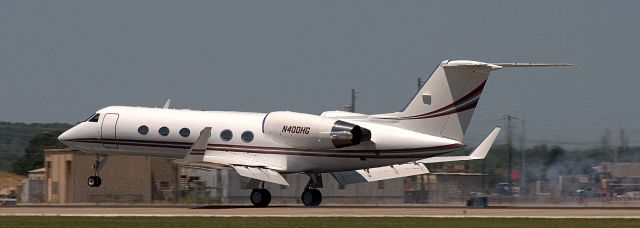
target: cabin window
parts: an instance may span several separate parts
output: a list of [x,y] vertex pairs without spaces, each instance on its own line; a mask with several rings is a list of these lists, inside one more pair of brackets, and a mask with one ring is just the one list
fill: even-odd
[[228,129],[223,130],[220,134],[220,138],[225,141],[228,141],[232,139],[233,135],[232,131]]
[[246,142],[247,143],[251,142],[254,138],[254,134],[250,131],[246,131],[242,133],[241,136],[242,141]]
[[187,128],[182,128],[179,132],[180,135],[184,137],[188,137],[190,134],[190,130]]
[[138,128],[138,132],[143,135],[145,135],[149,132],[149,128],[145,125],[143,125]]
[[88,122],[98,122],[100,114],[98,113],[95,114],[95,115],[88,120]]
[[169,128],[165,127],[161,127],[158,132],[159,132],[159,134],[163,136],[167,136],[168,135],[170,131]]

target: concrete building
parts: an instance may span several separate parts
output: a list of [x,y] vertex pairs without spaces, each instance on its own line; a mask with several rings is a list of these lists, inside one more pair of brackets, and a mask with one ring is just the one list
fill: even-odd
[[[232,170],[203,170],[178,167],[166,159],[126,156],[110,156],[100,174],[104,185],[98,188],[91,188],[87,186],[87,178],[93,174],[92,166],[96,156],[67,149],[47,149],[45,153],[45,201],[52,203],[109,202],[130,203],[171,202],[200,203],[250,203],[249,199],[250,189],[242,189],[249,179],[241,176]],[[323,175],[324,187],[322,191],[324,204],[339,203],[404,203],[405,182],[402,178],[363,184],[340,186],[330,174]],[[291,174],[284,176],[291,186],[282,186],[268,183],[264,186],[270,190],[273,204],[295,204],[300,203],[300,196],[308,180],[307,175],[297,174]]]
[[23,180],[21,190],[20,202],[39,203],[44,202],[44,190],[46,173],[44,167],[39,169],[31,170],[28,174],[28,178]]
[[478,194],[483,194],[487,192],[483,185],[483,174],[479,173],[443,173],[432,173],[404,178],[405,186],[405,203],[448,203],[452,201],[459,201],[466,200],[468,196]]
[[[45,153],[45,168],[39,178],[42,180],[44,192],[42,201],[52,203],[80,203],[89,202],[134,203],[166,202],[195,203],[227,203],[231,204],[242,203],[250,204],[249,195],[252,190],[243,188],[249,179],[241,176],[232,170],[204,170],[179,167],[167,159],[129,156],[109,156],[100,174],[103,183],[101,187],[93,188],[87,186],[87,178],[95,174],[92,167],[96,156],[68,149],[47,149]],[[323,204],[355,204],[446,203],[451,200],[458,200],[477,192],[483,192],[483,174],[465,173],[465,165],[445,165],[441,167],[431,169],[435,173],[368,183],[340,186],[330,174],[323,174],[324,188],[320,189],[323,195]],[[284,186],[268,183],[264,185],[272,193],[272,204],[300,204],[300,196],[308,180],[308,176],[301,174],[289,174],[284,176],[291,186]]]
[[[323,197],[322,204],[371,204],[400,203],[404,203],[404,179],[400,178],[369,183],[365,183],[340,186],[334,178],[329,174],[323,174],[323,183],[324,187],[321,190]],[[291,186],[285,186],[268,183],[264,186],[272,193],[272,203],[279,204],[301,204],[300,197],[309,178],[308,176],[301,174],[290,174],[285,177]],[[225,170],[221,170],[222,183],[224,187],[222,194],[223,196],[222,201],[226,203],[250,203],[249,199],[250,189],[243,189],[243,187],[250,179],[242,177],[233,171]]]
[[95,174],[92,168],[96,156],[67,149],[49,149],[44,151],[45,161],[45,201],[52,203],[104,202],[141,203],[149,203],[153,201],[169,201],[176,200],[176,192],[178,180],[177,167],[165,159],[159,159],[143,157],[117,156],[110,156],[104,167],[99,173],[104,184],[99,188],[90,188],[87,184],[87,178]]
[[[239,175],[235,171],[226,169],[218,170],[210,170],[188,169],[181,169],[181,199],[186,202],[211,203],[227,203],[231,204],[250,203],[249,197],[251,190],[243,188],[250,179]],[[323,204],[356,204],[363,203],[367,204],[386,203],[404,203],[404,180],[401,178],[377,182],[340,186],[330,174],[323,174],[323,180],[324,188],[320,189],[323,195]],[[309,178],[305,175],[301,174],[289,174],[284,176],[291,186],[284,186],[270,183],[266,183],[265,186],[269,190],[272,195],[272,204],[301,204],[300,197]]]

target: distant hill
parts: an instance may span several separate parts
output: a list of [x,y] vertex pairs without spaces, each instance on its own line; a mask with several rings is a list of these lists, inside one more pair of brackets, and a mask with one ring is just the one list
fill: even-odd
[[11,164],[23,156],[25,147],[28,145],[30,140],[36,135],[45,132],[49,132],[62,131],[71,128],[73,125],[65,123],[48,123],[44,124],[40,123],[32,123],[28,124],[24,123],[18,123],[0,122],[0,170],[11,170]]

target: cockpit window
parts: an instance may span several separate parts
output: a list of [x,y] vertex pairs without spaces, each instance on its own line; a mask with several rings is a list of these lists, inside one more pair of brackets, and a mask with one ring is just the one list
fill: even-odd
[[100,115],[101,114],[97,113],[95,115],[90,118],[89,118],[88,122],[98,122]]

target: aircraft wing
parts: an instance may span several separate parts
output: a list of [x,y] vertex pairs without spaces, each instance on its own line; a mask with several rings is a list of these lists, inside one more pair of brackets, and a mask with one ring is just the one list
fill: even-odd
[[205,152],[207,148],[208,141],[211,135],[211,127],[205,127],[200,133],[199,137],[196,140],[183,159],[174,161],[174,163],[188,167],[204,169],[209,169],[232,168],[242,176],[283,185],[289,185],[285,179],[276,171],[277,167],[273,167],[269,165],[254,161],[245,160],[232,157],[212,156],[205,156]]
[[429,171],[424,164],[418,163],[407,163],[403,164],[379,167],[368,169],[355,170],[351,171],[335,172],[331,173],[334,178],[342,185],[360,183],[370,182],[389,179],[410,176],[422,174],[429,173]]
[[250,178],[273,183],[289,186],[288,182],[284,178],[278,171],[282,168],[271,166],[271,165],[255,161],[230,157],[216,156],[203,156],[202,161],[189,161],[183,164],[183,166],[204,169],[228,169],[230,168],[236,171],[239,175]]
[[272,169],[257,167],[246,166],[236,165],[231,165],[236,171],[239,175],[250,178],[268,182],[289,186],[288,182],[286,180],[281,174],[276,171]]
[[433,163],[468,160],[484,159],[497,136],[501,128],[495,128],[471,154],[467,156],[451,156],[435,157],[419,160],[419,161],[403,164],[379,167],[368,169],[338,172],[331,173],[334,178],[342,185],[377,181],[402,177],[425,174],[430,172],[424,164],[429,163]]

